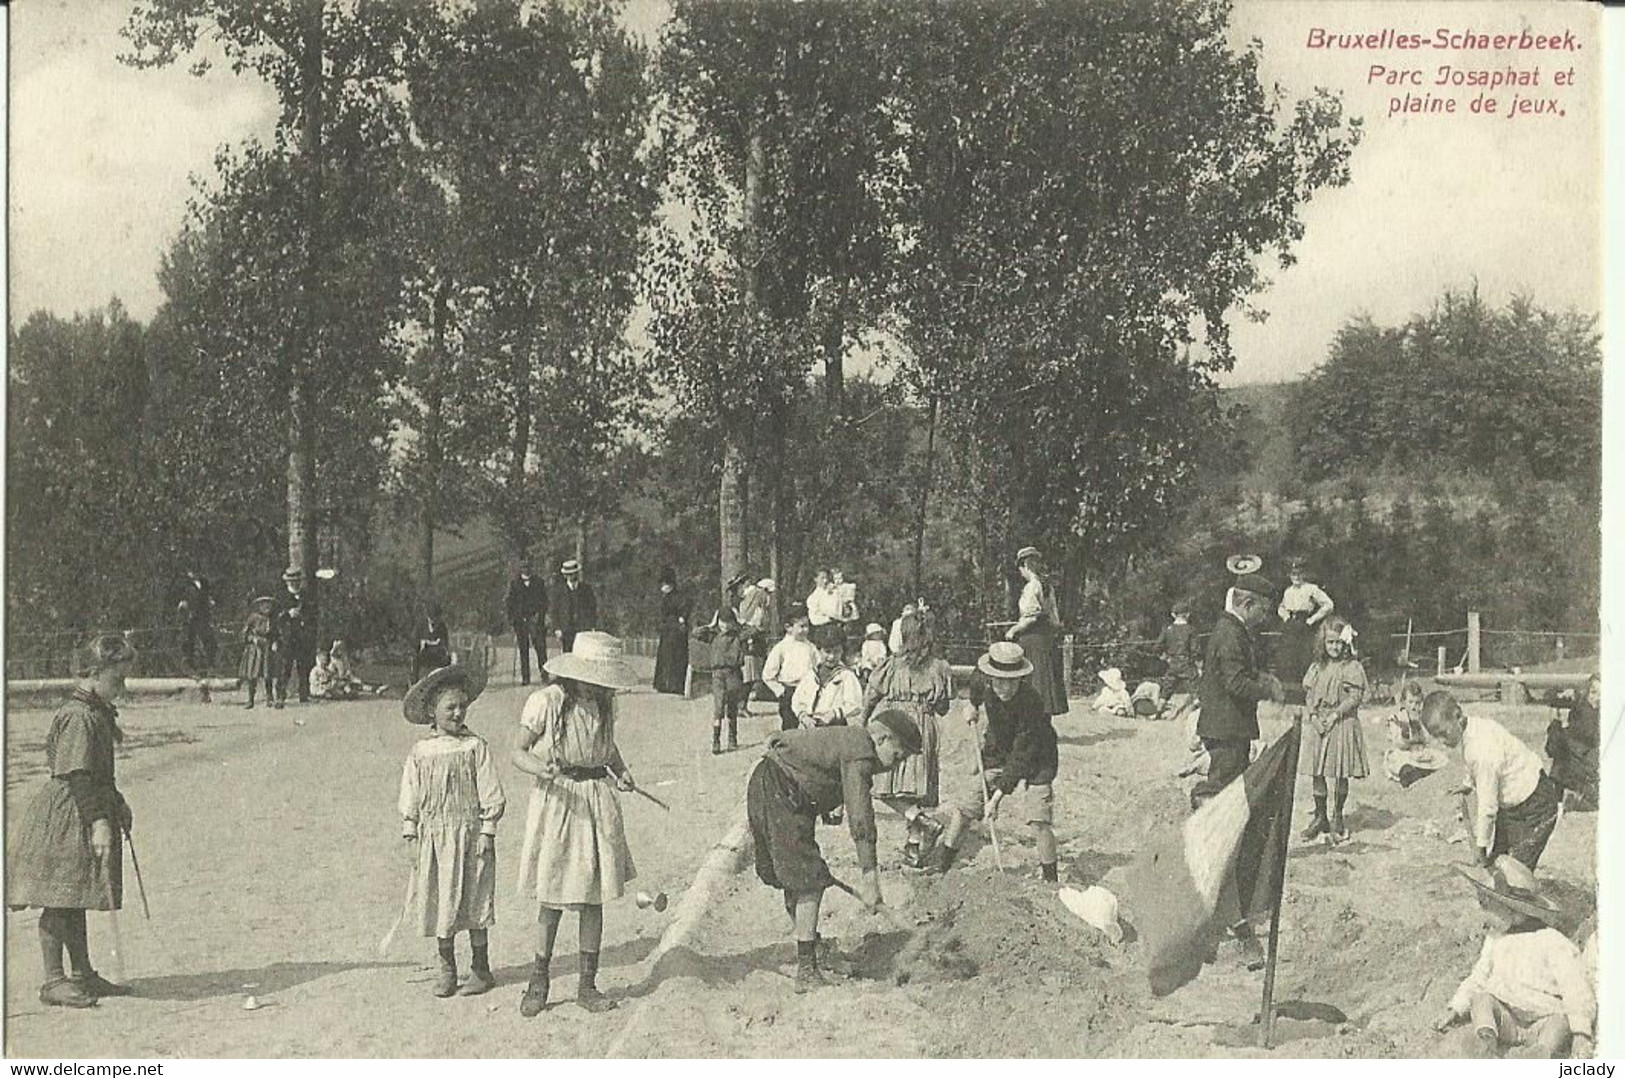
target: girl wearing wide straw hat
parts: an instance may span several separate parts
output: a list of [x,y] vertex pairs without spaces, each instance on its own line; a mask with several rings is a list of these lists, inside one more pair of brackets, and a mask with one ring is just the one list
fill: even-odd
[[455,935],[468,931],[472,953],[472,973],[461,994],[472,995],[487,993],[496,983],[489,965],[488,931],[495,921],[496,826],[505,809],[505,795],[487,742],[465,726],[468,707],[484,690],[484,675],[457,664],[435,669],[408,689],[402,709],[408,723],[433,726],[431,734],[415,743],[403,768],[398,803],[414,875],[405,914],[413,919],[420,935],[436,937],[440,972],[432,993],[442,999],[458,992]]
[[522,714],[513,760],[516,767],[534,777],[521,854],[520,894],[530,889],[540,906],[535,966],[520,1006],[522,1016],[533,1017],[546,1007],[550,989],[550,960],[564,910],[575,910],[579,917],[579,1004],[594,1013],[616,1006],[595,985],[603,927],[603,904],[621,896],[636,874],[616,790],[630,791],[636,786],[615,741],[615,692],[632,688],[637,683],[619,639],[603,632],[578,632],[571,652],[548,660],[543,668],[555,681],[529,697]]
[[1018,607],[1018,621],[1007,631],[1006,638],[1021,645],[1025,655],[1034,667],[1031,682],[1050,716],[1064,715],[1068,711],[1067,697],[1056,634],[1061,626],[1055,590],[1045,576],[1042,558],[1037,548],[1029,546],[1021,549],[1016,556],[1017,567],[1024,581]]
[[[92,638],[74,657],[80,679],[69,701],[55,713],[45,744],[49,778],[25,811],[19,829],[13,834],[6,860],[6,899],[12,909],[40,907],[39,934],[46,976],[39,995],[45,1005],[78,1008],[94,1007],[99,997],[129,995],[130,989],[105,981],[90,965],[85,910],[120,910],[122,903],[122,834],[128,834],[133,820],[129,805],[115,785],[115,745],[124,738],[112,703],[121,693],[136,650],[121,636],[110,634]],[[63,949],[72,962],[73,976],[64,975]]]

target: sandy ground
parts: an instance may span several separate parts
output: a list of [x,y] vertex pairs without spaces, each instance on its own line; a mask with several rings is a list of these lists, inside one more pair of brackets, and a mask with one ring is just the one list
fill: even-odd
[[[629,1056],[1252,1056],[1261,976],[1222,958],[1191,985],[1161,1000],[1150,997],[1133,934],[1115,947],[1066,911],[1039,878],[1031,845],[1011,813],[1001,819],[1005,874],[979,835],[945,880],[900,869],[901,827],[881,821],[882,882],[898,923],[881,922],[835,891],[826,898],[826,929],[858,963],[856,978],[804,997],[792,993],[793,953],[780,901],[746,869],[710,906],[692,938],[653,967],[648,960],[702,857],[740,813],[744,781],[776,719],[761,713],[744,723],[739,753],[709,755],[709,704],[640,691],[625,699],[619,741],[641,784],[673,805],[670,815],[635,797],[624,802],[641,890],[670,892],[672,910],[637,910],[630,895],[609,907],[600,985],[623,1005],[598,1016],[575,1007],[575,922],[567,917],[554,963],[554,1007],[527,1022],[516,1011],[534,944],[534,906],[513,892],[527,786],[505,766],[510,808],[500,828],[498,923],[491,936],[499,987],[486,997],[433,999],[433,943],[404,936],[382,957],[377,944],[397,914],[406,876],[393,803],[402,762],[418,731],[400,720],[397,700],[244,711],[230,695],[212,703],[127,703],[120,780],[136,815],[135,839],[153,912],[144,922],[131,878],[121,922],[123,972],[138,994],[79,1013],[41,1007],[34,913],[6,915],[5,1049],[9,1057],[337,1057],[595,1056],[615,1046]],[[1426,1026],[1476,957],[1482,921],[1468,887],[1448,869],[1468,848],[1449,844],[1459,764],[1406,790],[1380,777],[1354,783],[1350,821],[1356,840],[1342,847],[1294,845],[1282,923],[1277,1056],[1429,1056],[1440,1041]],[[1057,724],[1063,746],[1056,818],[1064,883],[1117,887],[1132,855],[1185,815],[1184,732],[1173,725],[1096,715],[1080,701]],[[1595,815],[1568,814],[1560,824],[1540,869],[1580,919],[1594,908]],[[40,783],[49,711],[17,710],[6,715],[6,811],[19,812]],[[497,684],[475,705],[470,724],[504,752],[526,690]],[[1538,747],[1550,711],[1474,704]],[[110,917],[91,914],[92,950],[103,973],[117,973]],[[845,828],[820,831],[836,875],[856,874]],[[1373,765],[1382,749],[1381,710],[1364,715]],[[1307,814],[1308,780],[1299,781],[1299,826]]]

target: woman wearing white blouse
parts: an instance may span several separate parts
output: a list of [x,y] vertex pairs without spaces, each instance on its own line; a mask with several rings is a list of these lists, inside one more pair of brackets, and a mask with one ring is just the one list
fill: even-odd
[[1311,662],[1317,626],[1334,611],[1333,599],[1318,586],[1307,579],[1305,563],[1296,557],[1289,562],[1288,568],[1291,584],[1286,588],[1278,608],[1278,615],[1284,623],[1276,664],[1276,672],[1287,692],[1289,703],[1303,703],[1302,679]]
[[1022,645],[1024,654],[1034,668],[1029,680],[1043,702],[1047,715],[1064,715],[1068,709],[1066,688],[1056,634],[1061,625],[1054,588],[1044,578],[1041,556],[1036,547],[1025,547],[1017,553],[1017,567],[1025,582],[1018,605],[1018,620],[1007,632],[1007,638]]

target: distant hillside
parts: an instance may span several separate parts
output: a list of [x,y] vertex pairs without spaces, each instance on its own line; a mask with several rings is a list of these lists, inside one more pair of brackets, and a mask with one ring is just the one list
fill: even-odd
[[1248,467],[1239,480],[1242,489],[1249,492],[1278,492],[1291,483],[1295,473],[1293,449],[1286,419],[1288,403],[1297,383],[1287,382],[1230,387],[1220,390],[1221,400],[1228,405],[1240,405],[1246,410],[1238,425],[1238,432],[1246,448]]

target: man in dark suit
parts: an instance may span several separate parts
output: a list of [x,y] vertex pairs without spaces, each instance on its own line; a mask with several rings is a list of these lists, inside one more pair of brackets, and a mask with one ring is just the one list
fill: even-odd
[[570,654],[577,632],[595,630],[598,616],[595,594],[590,585],[583,581],[581,566],[577,558],[564,561],[560,569],[565,583],[556,592],[551,604],[556,628],[565,654]]
[[1249,764],[1251,742],[1258,738],[1257,704],[1262,700],[1282,700],[1281,684],[1274,675],[1260,668],[1254,634],[1270,615],[1269,604],[1276,601],[1276,589],[1269,580],[1256,572],[1237,576],[1226,610],[1220,615],[1210,635],[1200,682],[1201,711],[1196,729],[1211,760],[1207,776],[1191,793],[1192,809],[1199,807],[1240,775]]
[[188,670],[196,674],[198,670],[197,659],[201,652],[204,672],[212,670],[217,656],[217,644],[214,626],[215,601],[209,583],[195,571],[188,570],[187,575],[188,580],[177,603],[177,611],[181,617],[182,653]]
[[517,576],[510,582],[504,601],[506,616],[514,630],[520,665],[522,685],[529,685],[531,681],[530,652],[534,646],[539,671],[546,660],[545,624],[548,606],[546,589],[540,580],[533,575],[529,561],[521,564]]
[[[1260,700],[1282,701],[1283,695],[1279,679],[1259,667],[1254,633],[1272,616],[1279,593],[1271,581],[1256,572],[1237,576],[1225,607],[1209,637],[1200,683],[1201,710],[1196,730],[1209,757],[1208,775],[1190,794],[1194,812],[1244,772],[1250,763],[1251,742],[1259,736],[1257,709]],[[1255,882],[1250,873],[1238,867],[1235,884],[1241,919],[1230,927],[1245,964],[1252,969],[1262,969],[1265,957],[1248,920]],[[1257,859],[1243,855],[1237,864],[1252,864]]]
[[280,655],[275,706],[280,707],[287,697],[289,679],[295,680],[298,700],[302,703],[309,703],[309,674],[314,665],[317,646],[317,621],[314,595],[301,570],[291,567],[282,574],[285,587],[276,617],[280,630]]

